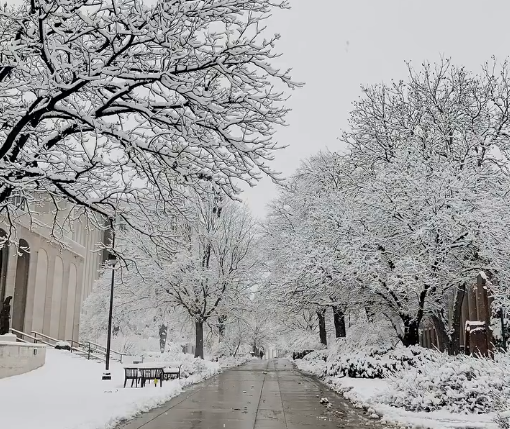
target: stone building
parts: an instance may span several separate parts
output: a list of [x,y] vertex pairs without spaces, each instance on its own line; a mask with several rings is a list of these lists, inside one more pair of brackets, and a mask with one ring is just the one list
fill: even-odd
[[[66,208],[66,203],[59,203],[59,210],[55,210],[55,204],[50,200],[38,204],[37,209],[32,211],[26,201],[22,199],[17,203],[19,214],[15,219],[16,229],[15,235],[18,246],[4,245],[0,251],[0,300],[13,295],[11,306],[11,328],[29,334],[33,331],[61,340],[78,340],[81,304],[91,291],[93,283],[98,277],[99,270],[104,260],[104,253],[100,248],[105,239],[105,231],[97,227],[93,227],[91,221],[83,216],[70,217],[72,208]],[[0,235],[7,236],[8,224],[5,220],[0,222]]]
[[[471,353],[473,348],[482,349],[481,354],[487,355],[492,347],[492,337],[490,328],[491,322],[491,305],[493,300],[488,289],[486,277],[484,273],[480,273],[477,277],[476,282],[466,287],[461,298],[457,304],[458,308],[456,308],[455,297],[452,297],[449,307],[449,324],[448,329],[453,330],[458,329],[459,334],[460,352]],[[442,351],[446,350],[447,346],[439,334],[438,329],[433,320],[429,318],[423,322],[420,332],[420,345],[429,348],[436,348]],[[470,332],[472,335],[474,326],[476,331],[483,334],[482,344],[477,345],[472,341],[469,345]]]

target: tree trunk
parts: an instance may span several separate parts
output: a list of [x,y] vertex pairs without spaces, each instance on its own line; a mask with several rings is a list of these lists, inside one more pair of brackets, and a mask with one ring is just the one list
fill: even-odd
[[404,323],[404,334],[401,339],[404,346],[408,347],[419,344],[419,338],[418,323],[414,320]]
[[339,306],[333,306],[334,322],[336,338],[341,338],[346,337],[346,332],[345,317],[343,312],[340,308]]
[[225,323],[227,319],[227,317],[226,315],[222,315],[218,317],[218,327],[219,339],[220,343],[224,338],[225,334]]
[[321,344],[328,346],[327,345],[327,338],[326,323],[325,316],[326,310],[322,309],[318,311],[317,310],[317,314],[319,323],[319,328],[320,340]]
[[196,339],[195,354],[195,358],[199,358],[204,359],[204,324],[203,320],[197,320],[196,323]]
[[166,345],[167,338],[168,328],[165,324],[162,324],[159,329],[160,345],[160,349],[161,353],[165,353],[164,352]]

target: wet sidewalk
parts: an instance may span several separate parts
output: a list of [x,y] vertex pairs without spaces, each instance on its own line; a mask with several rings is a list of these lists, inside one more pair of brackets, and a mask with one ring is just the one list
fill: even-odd
[[[382,424],[369,418],[360,410],[353,408],[349,403],[314,379],[301,373],[287,360],[271,360],[269,361],[252,361],[245,365],[225,372],[210,380],[194,387],[170,401],[163,406],[145,414],[127,424],[123,425],[120,429],[282,429],[345,428],[349,429],[370,428],[385,428]],[[329,409],[319,403],[321,397],[327,397],[333,407]]]

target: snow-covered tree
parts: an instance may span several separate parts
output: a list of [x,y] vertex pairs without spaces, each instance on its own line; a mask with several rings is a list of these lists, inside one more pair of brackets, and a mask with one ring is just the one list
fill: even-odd
[[[419,327],[426,316],[431,317],[438,331],[453,352],[458,349],[460,305],[466,285],[482,271],[507,279],[510,248],[504,238],[509,232],[508,190],[510,183],[506,165],[509,146],[510,93],[508,89],[508,64],[503,64],[498,75],[495,68],[485,67],[481,76],[474,75],[445,61],[434,67],[426,64],[418,73],[411,70],[409,81],[364,88],[364,94],[354,106],[349,127],[342,138],[350,147],[346,154],[320,154],[304,163],[272,206],[267,226],[272,280],[282,296],[299,297],[302,303],[325,305],[343,300],[348,305],[367,308],[367,314],[385,315],[405,345],[417,344]],[[457,315],[452,317],[449,307],[453,299]]]
[[[155,197],[171,203],[175,185],[198,188],[211,181],[219,191],[229,194],[237,192],[240,180],[254,184],[262,174],[274,175],[268,164],[277,145],[273,139],[274,127],[283,123],[287,110],[281,89],[295,87],[287,71],[281,71],[271,66],[276,55],[273,47],[279,36],[265,36],[264,23],[274,8],[286,8],[286,3],[267,0],[191,1],[159,1],[152,7],[139,0],[110,0],[98,2],[93,0],[25,0],[20,6],[0,9],[0,211],[9,222],[16,213],[17,198],[26,198],[31,211],[38,211],[42,194],[49,194],[58,203],[62,199],[112,218],[117,205],[124,201],[144,205]],[[147,220],[140,222],[123,211],[126,222],[142,231]]]
[[165,233],[154,235],[128,228],[119,234],[116,247],[121,254],[125,255],[123,268],[119,272],[116,289],[123,295],[123,300],[134,302],[138,306],[149,308],[164,314],[177,308],[185,312],[195,326],[196,336],[196,356],[204,357],[204,329],[207,322],[226,316],[245,300],[257,276],[258,260],[254,251],[256,228],[247,208],[234,201],[223,199],[218,192],[188,195],[183,208],[191,210],[187,215],[170,219],[155,215],[153,224],[147,227]]
[[324,221],[321,214],[330,193],[338,187],[341,177],[338,173],[338,156],[328,152],[319,154],[307,160],[285,186],[281,188],[279,198],[271,204],[265,227],[265,242],[269,272],[267,292],[284,307],[289,308],[291,313],[306,314],[312,312],[319,321],[319,330],[322,342],[326,343],[326,336],[323,313],[327,307],[332,307],[335,315],[334,319],[337,336],[345,336],[345,326],[344,315],[348,307],[351,291],[342,275],[337,272],[335,266],[338,252],[323,235],[324,227],[318,224]]

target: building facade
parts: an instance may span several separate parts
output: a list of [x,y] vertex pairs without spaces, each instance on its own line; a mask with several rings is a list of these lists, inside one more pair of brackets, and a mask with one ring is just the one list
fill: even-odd
[[[466,353],[471,353],[473,347],[481,349],[480,352],[484,355],[488,354],[492,347],[493,337],[492,339],[491,324],[492,307],[493,298],[491,297],[485,274],[480,273],[477,277],[475,282],[465,288],[459,308],[456,311],[454,296],[452,296],[449,305],[449,324],[448,329],[452,330],[456,324],[454,321],[458,316],[459,341],[460,351]],[[431,319],[426,319],[422,325],[420,331],[420,345],[427,348],[437,349],[442,351],[446,350],[447,346],[439,333],[437,328]],[[478,331],[486,338],[482,342],[486,344],[478,346],[472,342],[469,344],[469,334],[472,330],[472,326],[476,326]]]
[[[44,204],[39,204],[37,211],[31,211],[24,201],[19,204],[19,215],[15,221],[15,241],[17,245],[3,246],[0,251],[0,300],[11,295],[11,328],[28,334],[36,332],[61,340],[77,340],[79,334],[80,312],[83,300],[90,294],[94,282],[97,278],[104,259],[103,243],[105,239],[105,231],[97,227],[93,227],[89,219],[83,216],[71,219],[71,208],[60,207],[56,211],[54,203],[48,201]],[[0,236],[6,236],[10,225],[4,220],[0,225]]]

